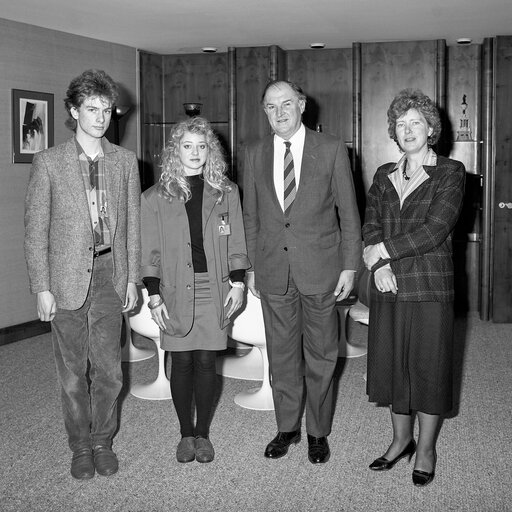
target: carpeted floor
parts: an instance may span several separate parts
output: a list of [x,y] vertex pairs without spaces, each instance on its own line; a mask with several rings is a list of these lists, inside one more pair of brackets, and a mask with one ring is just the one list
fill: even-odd
[[[273,461],[263,458],[263,450],[276,431],[273,412],[262,412],[243,409],[232,401],[237,392],[258,385],[254,382],[219,377],[219,398],[211,429],[211,438],[216,450],[216,460],[210,464],[179,464],[174,457],[179,429],[171,401],[150,401],[138,399],[129,394],[129,385],[154,379],[157,371],[157,358],[124,365],[126,381],[121,400],[120,429],[113,445],[121,461],[118,474],[82,482],[74,480],[69,473],[70,454],[64,433],[49,334],[0,347],[1,404],[0,409],[0,510],[22,512],[51,511],[137,512],[184,511],[373,511],[452,511],[495,512],[512,510],[512,408],[511,404],[512,326],[482,322],[475,316],[457,321],[457,367],[456,376],[458,404],[453,414],[445,420],[438,444],[438,464],[434,483],[425,489],[415,488],[411,482],[412,465],[402,461],[389,472],[377,473],[368,470],[368,464],[384,452],[390,440],[389,412],[367,402],[363,377],[366,369],[365,357],[340,360],[337,401],[330,442],[332,456],[328,464],[314,466],[307,460],[307,441],[294,446],[285,458]],[[350,338],[358,343],[365,342],[365,327],[354,325]],[[136,345],[151,347],[150,341],[137,336]]]

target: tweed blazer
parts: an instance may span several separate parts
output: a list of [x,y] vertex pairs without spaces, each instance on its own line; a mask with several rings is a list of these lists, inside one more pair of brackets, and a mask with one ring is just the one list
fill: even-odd
[[372,300],[389,301],[434,301],[445,302],[454,300],[452,245],[452,234],[461,210],[464,195],[465,169],[463,163],[439,155],[435,166],[423,165],[428,178],[405,199],[401,209],[399,197],[389,177],[396,167],[396,163],[388,163],[378,168],[368,195],[363,235],[365,246],[372,245],[383,242],[390,256],[390,260],[381,260],[372,271],[389,262],[397,280],[398,294],[377,292],[373,282],[372,289]]
[[[143,277],[156,277],[160,279],[160,293],[166,305],[170,318],[166,322],[166,329],[169,334],[180,337],[187,335],[193,325],[194,313],[194,274],[190,232],[185,203],[179,200],[170,201],[159,196],[157,184],[143,192],[141,203],[142,268],[141,273]],[[248,269],[251,265],[247,256],[246,244],[238,188],[233,184],[230,192],[226,192],[219,203],[220,192],[205,182],[203,192],[202,220],[203,242],[209,276],[212,299],[216,307],[220,328],[226,327],[229,322],[224,304],[230,289],[229,274],[231,270]],[[231,232],[229,235],[220,235],[219,228],[223,219],[229,223]]]
[[[58,308],[76,310],[84,304],[89,288],[93,263],[93,234],[88,203],[74,136],[66,142],[34,155],[25,202],[25,251],[31,291],[35,293],[48,290],[53,293]],[[107,203],[112,244],[112,253],[114,268],[112,280],[117,293],[124,304],[128,282],[139,283],[140,259],[140,181],[136,156],[133,152],[112,144],[103,137],[102,144],[104,156]]]
[[254,266],[256,288],[265,293],[282,294],[286,292],[290,269],[299,292],[306,294],[326,293],[334,290],[342,270],[358,270],[361,262],[361,229],[352,176],[346,148],[343,142],[331,136],[306,129],[300,180],[296,196],[288,216],[284,215],[275,190],[273,174],[274,136],[268,136],[247,148],[243,173],[243,206],[249,257]]

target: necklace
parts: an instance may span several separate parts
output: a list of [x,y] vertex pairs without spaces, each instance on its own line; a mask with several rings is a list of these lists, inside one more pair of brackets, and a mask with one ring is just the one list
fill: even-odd
[[408,161],[407,158],[404,162],[403,168],[402,169],[402,173],[404,180],[409,181],[411,177],[423,164],[420,164],[415,170],[411,172],[411,176],[408,175],[407,172]]
[[407,161],[405,161],[402,171],[403,178],[407,181],[411,180],[410,179],[410,177],[408,176],[406,171]]

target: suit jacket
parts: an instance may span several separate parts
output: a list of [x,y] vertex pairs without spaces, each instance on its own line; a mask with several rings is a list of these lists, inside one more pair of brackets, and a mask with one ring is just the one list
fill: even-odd
[[[92,274],[94,241],[89,209],[74,137],[64,143],[34,155],[25,203],[25,251],[31,291],[35,293],[49,289],[55,297],[58,308],[76,310],[84,304],[88,292]],[[137,160],[134,153],[116,145],[111,144],[104,138],[102,144],[104,155],[107,203],[111,234],[114,269],[112,278],[115,289],[124,304],[126,296],[127,282],[139,282],[140,260],[140,182]]]
[[[185,336],[192,328],[194,316],[194,274],[189,223],[184,201],[176,200],[170,201],[158,196],[158,184],[143,193],[141,203],[142,268],[141,272],[143,277],[156,277],[160,279],[160,293],[165,302],[170,318],[166,322],[167,331],[173,336]],[[247,257],[245,237],[238,188],[232,183],[232,190],[224,194],[221,202],[219,200],[220,192],[205,182],[203,192],[202,222],[203,230],[203,244],[207,262],[212,298],[217,311],[220,328],[224,328],[229,322],[225,315],[224,303],[230,289],[229,280],[230,271],[240,269],[248,269],[251,265]],[[219,230],[222,217],[230,224],[231,235],[220,235]]]
[[288,216],[284,215],[275,191],[273,176],[273,134],[247,148],[243,175],[244,217],[249,257],[254,266],[256,288],[265,293],[284,294],[287,289],[289,270],[301,294],[325,293],[335,289],[341,271],[345,269],[358,270],[361,262],[361,232],[352,176],[346,148],[343,142],[333,137],[306,129],[300,180],[297,194]]
[[398,292],[396,296],[390,292],[384,294],[379,292],[372,285],[372,300],[391,301],[452,301],[454,297],[452,249],[452,233],[460,213],[464,194],[465,168],[461,162],[438,156],[436,166],[422,166],[429,177],[405,199],[401,209],[398,195],[389,177],[395,168],[396,163],[388,163],[378,168],[368,195],[363,233],[365,245],[373,245],[383,241],[391,260],[381,260],[376,268],[389,261],[397,280]]

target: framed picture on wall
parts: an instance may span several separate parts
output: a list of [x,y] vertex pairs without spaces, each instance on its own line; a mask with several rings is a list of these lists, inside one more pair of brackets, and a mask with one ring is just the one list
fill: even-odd
[[12,123],[13,163],[31,163],[34,154],[42,150],[53,146],[54,142],[54,94],[14,89],[12,91]]

